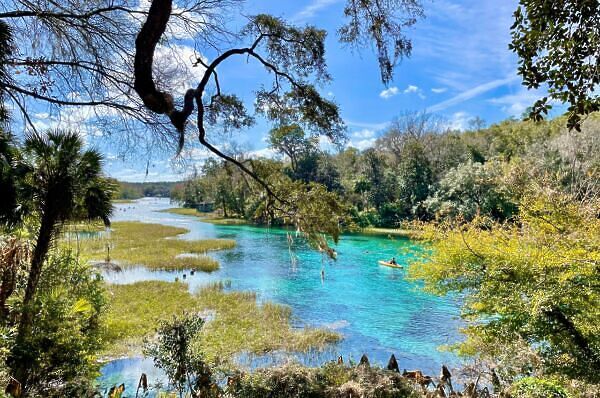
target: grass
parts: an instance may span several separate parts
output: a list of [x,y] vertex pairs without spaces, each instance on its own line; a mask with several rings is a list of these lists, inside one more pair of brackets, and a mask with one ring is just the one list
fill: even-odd
[[198,212],[195,208],[168,208],[170,209],[161,210],[161,212],[171,213],[176,214],[189,216],[193,216],[202,217],[203,213]]
[[[100,261],[106,259],[107,245],[110,246],[110,255],[111,261],[116,261],[122,266],[141,265],[153,269],[195,269],[211,273],[220,267],[217,261],[206,255],[209,251],[233,248],[236,242],[232,240],[215,239],[205,240],[186,240],[174,238],[178,235],[188,232],[187,229],[157,224],[149,224],[137,222],[117,222],[112,224],[110,235],[94,239],[85,239],[80,241],[81,252],[89,258]],[[182,254],[191,254],[194,256],[177,257]]]
[[202,333],[202,350],[209,360],[214,361],[218,358],[229,359],[233,354],[243,351],[247,351],[254,354],[261,354],[278,350],[301,352],[307,352],[313,349],[322,349],[329,344],[339,341],[340,335],[329,330],[312,328],[294,329],[290,328],[291,312],[289,307],[271,303],[266,303],[260,306],[256,303],[256,294],[252,292],[223,292],[219,285],[205,288],[198,292],[197,296],[202,309],[211,309],[216,311],[216,318],[205,326]]
[[408,229],[383,228],[368,227],[370,228],[365,228],[360,230],[360,234],[371,235],[381,235],[399,237],[403,237],[410,238],[415,236],[416,231]]
[[117,204],[124,204],[133,203],[137,200],[133,199],[114,199],[113,198],[112,203]]
[[191,208],[170,208],[162,211],[163,212],[189,216],[194,216],[200,218],[204,222],[220,225],[231,225],[248,224],[247,220],[236,218],[224,218],[220,216],[216,213],[207,213],[199,212],[195,209]]
[[339,335],[331,331],[319,329],[292,329],[290,325],[291,310],[287,307],[271,303],[258,305],[255,294],[250,292],[224,292],[222,284],[211,285],[194,294],[189,293],[186,283],[155,281],[147,281],[126,285],[109,285],[109,310],[106,316],[106,329],[105,338],[108,344],[106,354],[112,356],[139,353],[144,338],[152,336],[159,321],[185,312],[214,313],[215,317],[203,327],[199,341],[200,348],[207,359],[213,363],[228,363],[236,353],[246,351],[257,354],[262,354],[277,350],[298,351],[307,351],[321,348],[340,339]]

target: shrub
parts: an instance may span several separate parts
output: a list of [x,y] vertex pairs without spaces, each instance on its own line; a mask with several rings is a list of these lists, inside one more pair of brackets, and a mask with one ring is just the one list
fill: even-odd
[[42,273],[37,295],[32,305],[35,315],[32,332],[23,345],[15,346],[12,351],[16,356],[15,360],[24,361],[28,364],[31,380],[29,393],[33,396],[84,396],[93,389],[93,382],[99,371],[96,355],[102,344],[100,334],[100,316],[105,304],[101,277],[86,263],[79,260],[68,251],[59,251],[48,259]]
[[559,385],[554,382],[548,380],[531,377],[526,377],[513,384],[511,391],[514,398],[569,398],[569,396],[565,390]]
[[369,398],[373,397],[382,398],[415,398],[421,396],[397,373],[388,371],[378,368],[356,368],[334,363],[329,363],[319,368],[308,368],[297,365],[286,365],[278,368],[264,369],[234,378],[229,384],[227,391],[230,397],[243,398],[267,397],[274,398],[323,398],[362,397]]

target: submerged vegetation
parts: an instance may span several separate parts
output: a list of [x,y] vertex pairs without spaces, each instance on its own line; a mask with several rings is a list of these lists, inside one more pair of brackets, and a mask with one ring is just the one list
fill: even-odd
[[211,273],[219,268],[218,262],[207,255],[210,251],[234,248],[235,242],[231,240],[216,239],[200,240],[187,240],[176,237],[189,231],[185,229],[157,224],[151,224],[136,222],[117,222],[112,225],[110,232],[104,234],[100,234],[98,238],[81,240],[78,244],[82,254],[94,260],[99,261],[109,256],[110,261],[115,261],[121,266],[141,265],[153,269],[195,269]]
[[110,345],[106,353],[112,355],[139,352],[144,339],[152,337],[161,320],[168,320],[176,315],[191,314],[204,318],[206,323],[198,336],[199,349],[212,365],[231,364],[234,355],[244,351],[254,354],[262,354],[278,350],[303,352],[322,349],[339,340],[340,336],[333,332],[321,329],[293,329],[290,324],[291,312],[287,307],[271,303],[258,304],[254,292],[223,292],[223,284],[216,284],[203,288],[197,293],[189,293],[187,284],[174,282],[149,281],[123,285],[109,285],[109,310],[106,316],[106,338]]

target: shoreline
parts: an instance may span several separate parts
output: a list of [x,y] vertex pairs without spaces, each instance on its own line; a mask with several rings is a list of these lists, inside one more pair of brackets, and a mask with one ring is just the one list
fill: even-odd
[[[159,211],[168,213],[199,218],[203,222],[218,225],[246,225],[258,227],[264,227],[263,225],[255,224],[244,219],[236,218],[228,218],[216,216],[214,213],[203,213],[191,208],[175,207]],[[399,237],[398,238],[414,239],[418,237],[419,232],[416,230],[396,228],[366,227],[355,231],[344,232],[342,235],[355,235]],[[281,228],[285,228],[285,226],[281,226]]]

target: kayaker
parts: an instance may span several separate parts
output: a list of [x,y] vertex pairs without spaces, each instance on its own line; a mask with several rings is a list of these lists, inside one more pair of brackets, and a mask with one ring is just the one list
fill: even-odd
[[391,257],[393,258],[388,262],[393,265],[397,265],[397,263],[395,259],[395,257]]

